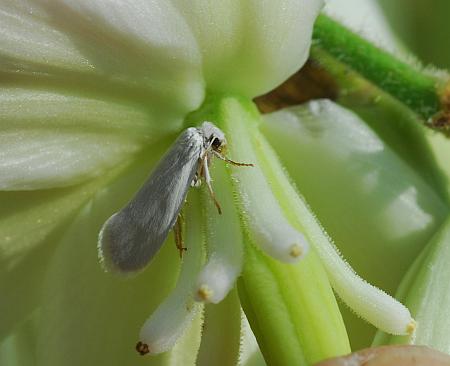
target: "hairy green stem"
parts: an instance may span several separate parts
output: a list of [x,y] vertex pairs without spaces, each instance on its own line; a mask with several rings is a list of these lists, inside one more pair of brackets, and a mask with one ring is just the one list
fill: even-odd
[[425,72],[420,68],[402,61],[349,30],[336,21],[324,15],[319,15],[314,28],[313,39],[312,56],[321,62],[320,53],[323,49],[330,55],[367,79],[405,104],[427,121],[437,117],[447,108],[443,104],[445,100],[445,84],[449,82],[447,78],[443,80],[434,75]]

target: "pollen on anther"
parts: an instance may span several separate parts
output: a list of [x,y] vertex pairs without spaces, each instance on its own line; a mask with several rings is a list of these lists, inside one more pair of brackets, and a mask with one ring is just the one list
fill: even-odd
[[136,344],[136,350],[139,354],[143,356],[144,355],[148,353],[149,353],[149,346],[146,344],[140,341]]
[[415,320],[413,319],[407,324],[406,329],[406,331],[408,335],[410,335],[414,334],[415,330],[416,330],[417,324]]
[[303,251],[302,247],[297,244],[293,244],[290,248],[289,255],[295,258],[296,258],[300,257],[303,253]]
[[198,290],[197,293],[198,298],[202,301],[208,301],[213,295],[213,290],[211,289],[206,285],[201,285]]

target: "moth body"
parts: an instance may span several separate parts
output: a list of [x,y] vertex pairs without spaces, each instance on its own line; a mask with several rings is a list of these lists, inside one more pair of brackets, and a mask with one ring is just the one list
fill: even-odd
[[[185,130],[162,158],[145,183],[127,205],[108,219],[104,224],[99,235],[99,255],[107,270],[116,272],[129,273],[138,271],[145,267],[161,247],[170,232],[176,223],[190,186],[198,186],[203,178],[214,201],[221,214],[220,204],[216,201],[212,188],[208,165],[213,156],[237,165],[251,165],[235,163],[220,154],[226,145],[226,139],[224,133],[210,122],[204,122],[200,128],[191,127]],[[177,243],[180,253],[184,248]]]

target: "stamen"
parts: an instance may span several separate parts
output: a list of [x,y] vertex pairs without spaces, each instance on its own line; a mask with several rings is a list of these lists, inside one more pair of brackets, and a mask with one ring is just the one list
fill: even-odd
[[328,274],[331,285],[344,302],[360,316],[378,328],[390,334],[405,335],[415,331],[415,323],[408,309],[395,299],[378,288],[368,283],[358,276],[348,264],[342,258],[337,249],[309,209],[307,205],[291,184],[277,158],[267,142],[263,137],[259,136],[259,148],[264,151],[267,164],[271,167],[273,176],[277,178],[275,183],[282,200],[286,207],[298,219],[298,224],[302,226],[307,237],[314,238],[313,244]]
[[228,293],[232,289],[237,278],[241,272],[243,259],[242,236],[239,217],[234,203],[231,180],[224,164],[215,164],[212,173],[215,177],[216,185],[216,193],[224,208],[222,216],[218,216],[212,203],[209,197],[204,197],[204,201],[206,208],[206,229],[207,227],[206,246],[208,259],[206,264],[198,277],[195,295],[197,301],[217,303],[221,301]]
[[302,256],[303,253],[302,248],[301,246],[297,244],[293,244],[291,247],[290,251],[290,255],[295,258]]
[[232,142],[229,146],[236,158],[240,160],[252,161],[256,165],[251,169],[233,169],[233,175],[236,179],[237,184],[241,194],[242,201],[252,236],[255,242],[270,255],[282,261],[292,263],[298,261],[307,253],[309,245],[303,234],[294,228],[288,221],[277,199],[274,195],[270,184],[261,167],[262,162],[253,145],[253,130],[250,134],[244,121],[227,120],[229,125],[227,129],[228,136]]
[[197,293],[198,300],[206,302],[209,302],[214,293],[207,285],[203,284],[198,288]]
[[149,349],[148,345],[143,343],[139,341],[136,346],[136,350],[140,355],[144,355],[150,352]]
[[[361,317],[372,324],[379,329],[391,334],[398,335],[409,335],[413,333],[416,327],[416,324],[407,308],[395,299],[380,289],[366,282],[353,271],[350,266],[337,255],[329,258],[323,262],[328,273],[333,288],[345,303]],[[318,250],[319,256],[323,256],[319,253],[323,250]]]
[[192,290],[201,268],[203,256],[203,250],[202,245],[203,237],[201,227],[202,223],[201,216],[200,204],[198,196],[199,192],[191,192],[189,196],[189,201],[186,207],[186,211],[187,221],[189,224],[186,228],[186,243],[189,249],[184,255],[178,282],[174,290],[147,320],[144,324],[140,332],[140,340],[136,346],[136,350],[142,355],[147,353],[156,354],[169,350],[183,334],[190,324],[202,305],[194,301],[192,294]]
[[415,320],[413,318],[408,324],[406,328],[406,333],[409,335],[413,335],[415,333],[417,326],[417,324]]
[[[289,212],[297,227],[301,227],[306,236],[310,239],[322,261],[334,289],[344,302],[359,315],[378,328],[390,334],[403,335],[414,332],[415,324],[408,309],[395,299],[376,287],[366,282],[354,272],[352,268],[342,259],[338,251],[317,220],[311,212],[308,206],[291,184],[277,157],[268,143],[256,127],[245,122],[228,117],[227,135],[231,141],[230,146],[237,158],[255,161],[253,156],[260,156],[256,169],[235,170],[237,179],[242,192],[247,196],[244,205],[247,209],[249,215],[261,215],[263,209],[267,211],[267,217],[279,220],[280,209],[278,205],[278,214],[271,216],[274,205],[270,200],[269,195],[264,196],[267,187],[258,186],[259,182],[264,182],[264,174],[257,168],[263,166],[265,175],[271,176],[271,187],[277,194],[277,198],[283,206],[285,212]],[[278,252],[268,243],[264,243],[264,239],[276,242],[276,238],[289,238],[295,235],[284,227],[280,232],[273,228],[274,221],[265,227],[264,217],[261,226],[254,225],[254,219],[249,221],[260,238],[260,243],[269,253],[278,258],[284,252]],[[296,239],[290,239],[285,247],[289,250],[292,243],[297,243]],[[264,208],[260,202],[269,202]],[[255,236],[256,242],[259,237]]]

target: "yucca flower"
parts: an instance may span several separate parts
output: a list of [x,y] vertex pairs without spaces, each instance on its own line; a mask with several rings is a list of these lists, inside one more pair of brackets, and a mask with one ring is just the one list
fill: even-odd
[[[413,336],[416,324],[407,308],[386,293],[359,277],[340,255],[332,240],[345,249],[359,242],[350,255],[368,277],[397,245],[399,277],[446,217],[447,209],[433,189],[355,114],[325,99],[262,117],[251,99],[275,88],[304,64],[309,52],[313,24],[324,2],[320,0],[305,0],[274,2],[246,1],[165,1],[87,0],[69,1],[19,0],[0,3],[0,183],[2,202],[0,228],[0,296],[0,361],[8,365],[137,365],[244,364],[259,355],[241,311],[242,306],[267,364],[307,364],[350,352],[348,336],[333,290],[354,312],[386,333]],[[220,216],[204,187],[190,189],[184,211],[184,240],[187,250],[180,261],[171,235],[146,270],[130,279],[104,272],[98,260],[97,243],[101,226],[114,213],[126,205],[179,134],[206,121],[214,123],[226,134],[228,156],[236,161],[254,163],[251,168],[229,166],[217,159],[211,166],[214,192],[223,209]],[[395,260],[385,262],[387,278],[395,271]],[[140,350],[151,355],[142,357],[132,349],[138,341],[146,348]]]

